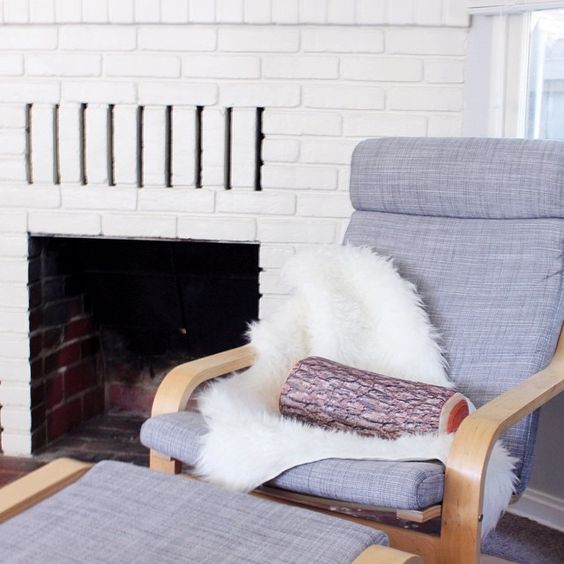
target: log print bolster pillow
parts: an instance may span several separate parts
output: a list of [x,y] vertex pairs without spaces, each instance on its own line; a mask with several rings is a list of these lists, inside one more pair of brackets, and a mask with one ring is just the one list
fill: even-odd
[[365,436],[375,436],[386,439],[395,439],[404,434],[418,434],[434,432],[454,432],[463,420],[474,408],[471,402],[461,394],[453,390],[439,386],[387,377],[376,373],[355,369],[321,357],[308,357],[298,362],[293,368],[282,389],[279,401],[281,415],[330,430],[352,431]]

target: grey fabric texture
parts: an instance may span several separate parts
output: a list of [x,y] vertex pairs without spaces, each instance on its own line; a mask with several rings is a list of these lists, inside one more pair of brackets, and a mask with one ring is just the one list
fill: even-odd
[[126,562],[171,564],[179,562],[266,563],[349,563],[371,544],[388,544],[386,533],[368,527],[303,509],[263,500],[244,494],[226,491],[211,485],[177,476],[167,475],[123,463],[106,461],[98,464],[76,483],[0,526],[0,561],[4,563],[42,564],[47,563],[122,563]]
[[[300,493],[365,505],[404,509],[423,509],[442,500],[444,484],[444,466],[437,462],[399,462],[368,460],[328,459],[290,468],[267,485]],[[144,445],[193,466],[198,458],[200,440],[207,430],[202,415],[196,412],[181,412],[153,417],[144,423],[141,430],[141,440]]]
[[518,139],[441,138],[389,138],[368,140],[359,144],[353,154],[351,176],[351,199],[356,210],[377,211],[417,215],[475,218],[533,218],[564,217],[563,199],[564,183],[564,144],[559,141],[545,141]]
[[[500,220],[462,219],[357,211],[353,216],[345,238],[348,243],[371,247],[380,253],[391,256],[403,277],[415,283],[433,322],[442,336],[450,377],[457,383],[457,388],[479,406],[541,369],[549,362],[553,354],[564,314],[562,295],[562,241],[564,233],[564,221],[557,219],[528,219]],[[523,490],[529,477],[536,422],[535,416],[525,419],[504,435],[504,442],[520,461],[516,472],[520,478],[519,491]]]

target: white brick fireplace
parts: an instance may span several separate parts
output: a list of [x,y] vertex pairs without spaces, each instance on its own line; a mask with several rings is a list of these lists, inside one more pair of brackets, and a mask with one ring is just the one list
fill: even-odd
[[80,0],[0,0],[0,161],[0,396],[3,451],[8,454],[30,453],[31,445],[27,235],[38,234],[125,238],[156,238],[260,242],[261,315],[276,305],[287,291],[277,277],[282,262],[303,245],[339,243],[352,210],[348,198],[348,165],[353,147],[361,138],[383,136],[456,136],[461,134],[463,68],[468,21],[463,0]]

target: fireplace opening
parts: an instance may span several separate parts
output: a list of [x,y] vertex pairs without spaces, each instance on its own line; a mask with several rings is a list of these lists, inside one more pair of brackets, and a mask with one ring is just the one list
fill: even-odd
[[213,242],[30,237],[30,353],[32,373],[32,444],[34,451],[56,439],[95,415],[110,411],[118,411],[144,416],[148,415],[156,389],[168,371],[177,364],[244,344],[244,336],[248,323],[258,318],[259,288],[258,245]]

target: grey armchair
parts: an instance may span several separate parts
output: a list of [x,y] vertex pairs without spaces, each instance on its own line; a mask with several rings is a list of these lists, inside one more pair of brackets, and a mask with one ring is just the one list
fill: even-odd
[[[486,139],[458,139],[394,138],[364,141],[356,148],[352,163],[350,194],[355,210],[345,237],[347,243],[372,247],[379,252],[394,257],[402,275],[416,284],[442,337],[451,375],[460,390],[481,408],[467,418],[458,431],[446,466],[431,462],[356,461],[329,459],[289,469],[264,487],[265,492],[276,497],[333,510],[374,524],[388,533],[394,546],[422,555],[426,562],[467,563],[478,561],[484,471],[492,445],[499,435],[519,461],[517,495],[525,489],[530,473],[537,422],[536,408],[564,389],[564,343],[556,348],[564,316],[563,273],[564,202],[564,143],[553,141]],[[153,417],[142,426],[142,442],[151,449],[151,467],[179,473],[182,464],[193,465],[198,454],[198,439],[205,431],[205,424],[197,413],[184,411],[189,396],[200,382],[253,364],[253,348],[247,346],[176,367],[163,382],[153,405]]]

